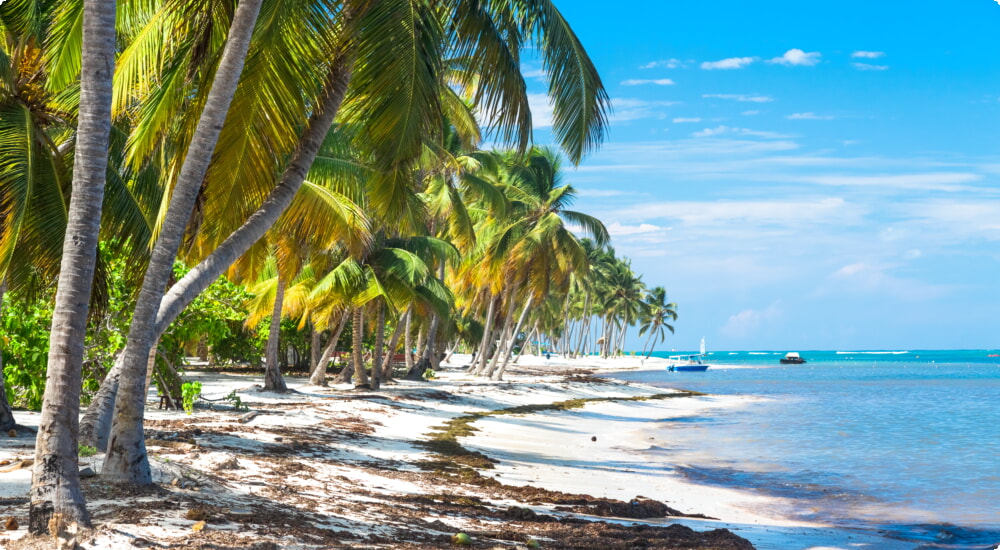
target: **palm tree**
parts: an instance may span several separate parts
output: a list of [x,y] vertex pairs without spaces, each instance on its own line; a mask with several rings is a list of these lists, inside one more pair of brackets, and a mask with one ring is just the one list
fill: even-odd
[[657,341],[663,342],[665,338],[665,330],[669,330],[672,335],[675,327],[669,322],[677,320],[676,304],[672,302],[667,303],[666,290],[660,285],[650,290],[645,301],[645,309],[640,326],[640,336],[648,332],[649,336],[644,346],[645,358],[649,358]]
[[111,98],[115,48],[115,0],[85,0],[83,11],[82,54],[83,63],[80,85],[80,109],[72,187],[52,323],[46,385],[37,439],[30,500],[29,529],[36,534],[48,532],[51,518],[90,527],[90,519],[79,483],[78,450],[79,407],[84,343],[96,257],[106,176],[111,125]]

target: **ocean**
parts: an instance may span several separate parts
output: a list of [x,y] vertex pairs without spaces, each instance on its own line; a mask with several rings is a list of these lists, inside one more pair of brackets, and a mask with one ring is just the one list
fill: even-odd
[[[616,373],[613,377],[662,387],[681,388],[713,394],[746,396],[741,406],[715,409],[708,415],[661,420],[649,428],[671,444],[654,452],[667,454],[670,461],[682,465],[683,474],[700,483],[734,487],[788,498],[792,506],[783,512],[798,518],[830,522],[843,527],[878,531],[921,548],[994,548],[1000,540],[1000,350],[920,351],[800,351],[806,365],[779,365],[783,352],[712,352],[705,361],[716,366],[703,373],[654,371]],[[655,356],[675,355],[682,352],[657,352]]]

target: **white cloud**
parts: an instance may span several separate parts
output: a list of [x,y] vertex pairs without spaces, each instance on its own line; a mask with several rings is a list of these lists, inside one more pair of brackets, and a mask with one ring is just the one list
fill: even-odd
[[852,292],[856,293],[860,292],[891,296],[906,301],[917,301],[931,299],[944,295],[950,290],[946,287],[930,285],[922,282],[896,277],[890,273],[896,266],[867,262],[858,262],[841,267],[830,276],[830,280],[843,287],[836,293]]
[[750,129],[721,125],[714,128],[707,128],[692,134],[695,137],[703,138],[708,137],[714,137],[724,135],[730,135],[753,136],[771,139],[781,139],[789,137],[778,133],[762,131],[755,131]]
[[686,64],[681,60],[671,58],[673,59],[654,61],[646,64],[639,67],[642,69],[665,68],[670,69],[682,68]]
[[765,103],[774,101],[773,98],[766,96],[739,94],[703,94],[701,98],[712,98],[732,100],[742,102]]
[[674,123],[697,123],[702,121],[702,119],[698,117],[687,118],[681,117],[672,119]]
[[584,189],[577,189],[577,195],[583,197],[610,197],[632,195],[635,193],[628,193],[624,191],[615,189]]
[[852,63],[852,66],[859,70],[866,71],[881,71],[888,70],[890,66],[884,65],[876,65],[864,63]]
[[840,198],[823,197],[810,199],[784,200],[704,201],[678,201],[641,203],[612,213],[613,217],[638,221],[662,219],[678,220],[688,227],[733,227],[747,231],[753,226],[781,227],[798,231],[807,225],[830,225],[843,226],[855,224],[865,215],[865,209]]
[[754,116],[759,114],[762,112],[759,110],[750,110],[742,112],[743,115],[748,116]]
[[645,84],[666,85],[673,85],[676,83],[670,79],[629,79],[621,82],[622,85],[627,86],[641,85]]
[[661,232],[670,229],[651,224],[643,223],[636,225],[624,225],[618,222],[614,222],[607,225],[607,229],[610,235],[614,237],[632,236],[637,235],[642,235]]
[[819,52],[807,52],[796,48],[787,51],[783,56],[771,59],[767,62],[772,63],[790,66],[812,66],[819,63],[821,55]]
[[794,120],[831,120],[835,118],[833,116],[825,115],[817,115],[811,112],[805,112],[803,113],[795,113],[786,117],[787,119]]
[[613,110],[611,117],[611,122],[620,122],[651,118],[665,118],[666,114],[662,112],[661,108],[675,105],[680,102],[668,101],[653,101],[631,98],[616,98],[612,100]]
[[859,58],[876,59],[881,57],[885,55],[885,52],[871,51],[856,51],[851,54],[851,58]]
[[950,192],[968,191],[970,187],[964,184],[975,183],[983,178],[979,174],[959,172],[937,172],[935,173],[924,173],[869,175],[860,176],[856,175],[827,175],[803,177],[800,181],[822,185],[853,187],[868,187]]
[[547,78],[547,74],[543,68],[530,65],[521,65],[521,73],[524,78],[528,79],[532,78],[543,79]]
[[553,106],[550,99],[547,94],[541,93],[535,94],[528,94],[529,107],[532,117],[532,127],[536,129],[552,127],[553,121]]
[[734,57],[712,62],[705,62],[701,63],[700,67],[705,70],[724,70],[741,69],[755,62],[758,59],[755,57]]
[[744,338],[752,335],[770,323],[781,318],[783,314],[781,307],[780,308],[781,301],[779,300],[762,310],[746,309],[730,316],[720,330],[722,334],[732,337],[740,338]]

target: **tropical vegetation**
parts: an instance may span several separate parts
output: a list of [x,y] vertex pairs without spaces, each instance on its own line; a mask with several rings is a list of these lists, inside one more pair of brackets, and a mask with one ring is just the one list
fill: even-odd
[[[610,101],[581,42],[551,1],[385,0],[158,0],[118,3],[107,0],[8,0],[0,4],[0,369],[0,429],[15,424],[10,405],[43,410],[31,502],[31,529],[43,532],[53,514],[89,524],[75,468],[81,444],[108,452],[101,476],[110,482],[152,483],[142,434],[147,385],[189,409],[196,397],[182,375],[187,357],[263,371],[266,390],[285,391],[284,375],[291,367],[323,386],[330,376],[376,390],[397,377],[424,380],[455,350],[475,353],[471,372],[499,380],[523,352],[611,356],[623,354],[629,327],[639,325],[648,355],[678,317],[663,288],[648,290],[627,259],[616,256],[603,222],[572,208],[577,189],[565,182],[564,162],[577,163],[604,138]],[[531,47],[545,67],[558,150],[531,146],[531,113],[520,59]],[[80,404],[89,405],[79,428],[76,419]],[[487,139],[505,147],[482,150]]]

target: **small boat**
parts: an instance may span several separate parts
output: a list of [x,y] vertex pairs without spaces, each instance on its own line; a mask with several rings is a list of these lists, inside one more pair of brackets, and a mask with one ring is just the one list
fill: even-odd
[[669,364],[666,369],[671,372],[705,372],[710,366],[703,362],[705,355],[705,341],[703,337],[700,346],[700,353],[697,354],[672,356],[668,357]]
[[803,364],[807,361],[801,357],[799,353],[795,352],[788,352],[784,357],[780,359],[780,364]]

